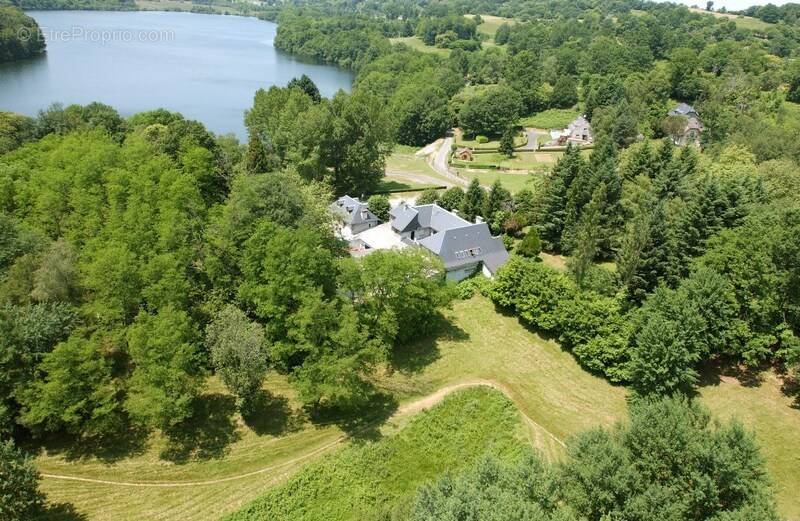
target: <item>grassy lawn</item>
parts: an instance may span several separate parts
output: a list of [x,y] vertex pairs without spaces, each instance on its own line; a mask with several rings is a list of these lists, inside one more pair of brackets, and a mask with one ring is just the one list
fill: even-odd
[[244,509],[224,519],[228,521],[244,521],[290,519],[294,521],[403,519],[419,486],[435,479],[448,471],[456,472],[470,465],[487,453],[504,460],[515,459],[524,446],[526,436],[516,407],[498,391],[485,388],[474,388],[458,392],[446,398],[444,402],[415,416],[401,431],[374,441],[353,444],[308,466],[286,483],[275,488]]
[[775,25],[756,18],[738,15],[729,13],[711,12],[697,8],[689,8],[689,10],[696,13],[710,15],[719,18],[726,18],[734,21],[737,27],[757,31],[764,31]]
[[579,111],[572,109],[549,109],[521,119],[519,123],[521,126],[526,127],[549,129],[564,128],[576,118],[580,115]]
[[504,168],[512,170],[526,170],[544,173],[549,172],[553,166],[564,153],[558,152],[520,152],[518,151],[510,158],[502,154],[497,153],[479,154],[474,155],[473,163],[478,164],[492,164]]
[[386,176],[381,183],[381,190],[398,189],[403,188],[409,190],[444,185],[448,186],[452,185],[452,181],[440,174],[429,165],[426,157],[416,155],[418,148],[402,145],[396,145],[386,162]]
[[504,187],[512,193],[516,193],[526,188],[535,191],[539,182],[536,174],[513,173],[492,170],[482,171],[460,169],[456,169],[461,176],[469,180],[477,178],[480,183],[485,186],[491,186],[496,180],[500,180]]
[[442,56],[449,56],[451,50],[427,45],[417,36],[411,36],[409,37],[399,37],[390,39],[392,43],[402,43],[418,51],[438,54]]
[[785,518],[794,521],[800,519],[800,455],[797,450],[800,446],[800,410],[795,402],[781,391],[781,381],[773,372],[765,372],[759,375],[759,381],[746,385],[731,376],[712,377],[700,391],[702,402],[721,418],[735,418],[755,433],[777,496],[779,511]]
[[[192,481],[236,476],[284,463],[281,467],[223,483],[182,487],[147,488],[43,479],[42,487],[53,502],[69,502],[89,520],[212,520],[245,506],[277,483],[284,483],[321,452],[355,451],[357,447],[335,449],[333,445],[344,430],[334,424],[312,423],[297,405],[293,391],[284,378],[273,374],[264,385],[274,397],[263,413],[266,425],[247,425],[235,413],[213,414],[189,451],[185,460],[165,460],[166,439],[155,434],[125,458],[115,461],[55,450],[41,455],[37,461],[41,472],[118,481]],[[588,427],[609,424],[626,416],[626,390],[584,371],[569,353],[521,325],[516,318],[498,313],[488,300],[478,297],[468,301],[458,301],[446,312],[447,324],[437,339],[426,339],[408,348],[396,359],[395,370],[378,376],[376,384],[403,404],[459,382],[489,380],[503,387],[516,406],[532,420],[530,439],[548,458],[559,458],[562,448],[549,434],[561,440]],[[777,490],[781,515],[800,520],[800,503],[795,492],[800,489],[800,461],[796,452],[800,444],[800,412],[782,392],[778,379],[767,372],[759,386],[745,386],[727,376],[700,387],[700,399],[719,417],[735,416],[755,431]],[[374,490],[402,496],[412,479],[404,476],[403,480],[377,483]],[[422,470],[409,464],[402,454],[392,454],[388,469],[422,475]],[[321,469],[337,461],[334,456],[308,468]],[[210,394],[219,400],[225,397],[214,380]],[[317,471],[302,471],[310,480]],[[350,494],[350,490],[342,487],[340,494]],[[450,433],[438,439],[451,440]]]
[[[47,474],[61,474],[93,479],[129,482],[180,482],[203,481],[229,477],[274,466],[276,470],[218,484],[190,487],[136,487],[69,481],[44,477],[42,487],[51,503],[70,503],[90,521],[179,520],[217,520],[222,514],[238,509],[261,493],[264,489],[301,468],[307,461],[298,457],[319,450],[324,451],[341,436],[341,430],[334,425],[312,424],[295,401],[295,393],[284,377],[272,373],[264,384],[275,396],[265,407],[262,421],[248,426],[232,409],[232,401],[215,379],[210,380],[207,397],[214,408],[193,438],[170,443],[164,436],[156,434],[134,445],[122,459],[116,459],[113,454],[100,457],[52,448],[40,455],[37,462],[40,472]],[[74,517],[55,517],[51,519],[74,521]]]
[[[478,32],[487,36],[493,41],[498,27],[504,23],[511,25],[515,24],[515,19],[507,18],[491,15],[480,14],[483,21],[478,27]],[[464,16],[467,16],[472,18],[476,15],[468,14]]]

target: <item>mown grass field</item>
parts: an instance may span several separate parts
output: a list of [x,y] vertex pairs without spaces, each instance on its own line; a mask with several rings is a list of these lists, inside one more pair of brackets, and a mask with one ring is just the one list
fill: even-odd
[[483,455],[489,454],[503,460],[513,459],[521,453],[527,438],[516,407],[498,391],[485,388],[473,388],[460,391],[445,398],[444,402],[418,414],[400,431],[378,439],[354,443],[308,466],[285,483],[273,489],[244,509],[224,519],[228,521],[287,520],[297,521],[348,520],[356,521],[402,519],[414,498],[417,488],[449,471],[455,472],[470,465]]
[[437,186],[452,186],[452,181],[439,173],[430,166],[426,157],[416,155],[418,148],[402,145],[396,145],[386,162],[386,176],[381,182],[380,190],[390,190],[404,189],[408,190],[426,188]]
[[698,8],[689,8],[689,10],[696,13],[710,15],[719,18],[726,18],[733,21],[739,28],[748,29],[758,31],[763,31],[775,25],[753,17],[741,16],[731,13],[711,12]]
[[514,173],[492,170],[483,170],[481,171],[458,168],[456,170],[461,177],[470,180],[477,178],[481,185],[486,186],[491,186],[495,181],[499,180],[505,188],[514,194],[524,189],[536,190],[542,178],[536,174],[520,173]]
[[442,56],[449,56],[450,52],[450,49],[441,48],[427,45],[417,36],[411,36],[409,37],[398,37],[390,39],[392,43],[402,43],[413,49],[423,52],[438,54]]
[[[482,23],[477,28],[479,33],[487,36],[494,44],[494,38],[498,27],[504,23],[512,25],[517,22],[513,19],[491,15],[481,14]],[[475,15],[467,14],[466,17],[474,18]]]
[[[151,488],[85,483],[44,478],[43,488],[54,502],[71,502],[88,521],[157,519],[210,521],[241,508],[325,453],[336,453],[342,445],[333,445],[343,432],[342,425],[313,424],[297,407],[292,390],[284,379],[273,374],[264,385],[275,396],[264,414],[265,426],[246,426],[236,415],[216,415],[217,427],[200,436],[210,448],[220,447],[205,454],[195,451],[182,462],[172,462],[161,457],[166,441],[158,435],[149,439],[140,452],[115,462],[105,462],[91,456],[71,460],[66,453],[43,454],[37,461],[42,472],[108,480],[178,482],[232,477],[285,463],[283,467],[223,483],[199,486]],[[550,434],[560,440],[592,426],[607,425],[626,416],[626,390],[584,371],[567,351],[522,326],[516,318],[498,313],[488,300],[480,297],[454,303],[441,334],[436,339],[424,339],[406,349],[395,361],[395,369],[377,377],[376,384],[394,397],[401,405],[462,381],[489,380],[503,387],[520,411],[535,421],[529,439],[549,458],[558,458],[562,449]],[[800,520],[800,467],[797,450],[800,445],[800,412],[781,391],[779,381],[767,372],[759,386],[745,386],[730,377],[709,380],[700,390],[700,399],[719,417],[735,416],[756,433],[777,491],[780,511],[789,520]],[[411,415],[400,422],[396,428],[411,420]],[[217,386],[211,392],[224,396]],[[74,521],[80,517],[61,517]]]
[[579,111],[572,109],[549,109],[533,115],[522,118],[519,122],[520,126],[527,127],[545,129],[557,129],[564,128],[576,118],[580,115]]

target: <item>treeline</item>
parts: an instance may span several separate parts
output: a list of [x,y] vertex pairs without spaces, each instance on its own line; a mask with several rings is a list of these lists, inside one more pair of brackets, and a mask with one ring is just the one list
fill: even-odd
[[23,9],[30,10],[101,10],[126,11],[138,10],[134,0],[11,0],[13,4]]
[[46,43],[39,27],[35,20],[23,13],[20,9],[0,3],[0,63],[28,58],[41,54],[45,51]]
[[[303,402],[313,408],[354,408],[373,396],[368,374],[416,334],[425,334],[437,320],[437,309],[450,298],[441,263],[418,252],[384,252],[360,261],[351,259],[335,234],[327,205],[332,196],[332,179],[309,177],[294,160],[261,169],[266,164],[252,159],[253,150],[228,137],[213,136],[201,124],[161,109],[123,119],[110,107],[96,104],[51,108],[34,119],[3,115],[26,135],[5,135],[6,151],[0,158],[0,411],[4,436],[35,437],[57,436],[111,443],[131,427],[162,430],[168,437],[181,430],[199,405],[207,376],[214,371],[236,397],[242,414],[249,417],[258,401],[265,370],[287,373]],[[340,95],[316,107],[330,116],[331,139],[358,139],[350,125],[371,120],[357,96]],[[341,164],[334,163],[330,170],[358,186],[363,164],[355,162],[370,144],[339,142]],[[273,123],[258,114],[259,100],[247,120],[254,130]],[[314,103],[297,97],[298,87],[262,95],[294,97],[292,103]]]
[[[294,54],[347,68],[357,69],[389,51],[391,46],[377,21],[352,15],[336,17],[321,16],[313,11],[286,12],[278,18],[278,30],[274,42],[275,48]],[[394,31],[390,28],[389,35]]]
[[[575,149],[569,148],[534,201],[521,209],[528,217],[513,213],[506,219],[533,223],[534,245],[540,242],[545,251],[569,253],[566,274],[520,255],[507,263],[487,292],[498,305],[514,310],[526,323],[555,336],[586,367],[614,381],[630,383],[639,394],[691,393],[702,367],[709,362],[757,367],[767,363],[795,368],[800,360],[800,293],[796,284],[800,268],[800,207],[792,188],[799,180],[793,163],[773,163],[757,168],[753,157],[735,147],[725,150],[722,161],[705,165],[690,148],[677,153],[668,139],[654,151],[647,143],[634,146],[617,159],[613,144],[601,143],[586,162]],[[607,259],[615,262],[614,273],[596,264]]]
[[744,15],[756,18],[768,23],[773,23],[784,22],[787,24],[797,24],[800,19],[800,4],[794,3],[786,3],[779,6],[771,3],[764,5],[754,5],[740,12]]

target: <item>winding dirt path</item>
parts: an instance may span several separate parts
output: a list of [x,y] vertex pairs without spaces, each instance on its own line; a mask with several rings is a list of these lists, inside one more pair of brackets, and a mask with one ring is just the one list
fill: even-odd
[[[41,473],[43,478],[127,487],[167,488],[202,486],[218,484],[246,478],[281,469],[314,457],[346,441],[350,436],[343,435],[334,440],[303,455],[283,462],[250,472],[213,480],[174,482],[131,482],[96,479],[57,474]],[[388,421],[394,420],[413,415],[436,405],[449,395],[460,390],[472,387],[489,387],[499,391],[512,401],[525,421],[528,425],[544,432],[553,440],[563,447],[564,442],[524,413],[508,388],[496,382],[488,380],[473,380],[452,384],[444,387],[431,394],[400,406]]]

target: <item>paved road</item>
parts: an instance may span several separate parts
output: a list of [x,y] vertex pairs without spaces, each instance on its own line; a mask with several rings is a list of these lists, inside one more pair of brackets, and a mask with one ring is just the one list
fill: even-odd
[[527,143],[523,146],[517,150],[532,151],[537,150],[538,144],[538,133],[537,129],[531,128],[525,128],[524,130],[527,135]]
[[453,143],[453,139],[452,135],[448,135],[443,141],[434,158],[431,165],[437,172],[451,180],[455,184],[464,186],[468,185],[468,181],[463,178],[456,175],[450,170],[447,159]]

